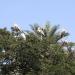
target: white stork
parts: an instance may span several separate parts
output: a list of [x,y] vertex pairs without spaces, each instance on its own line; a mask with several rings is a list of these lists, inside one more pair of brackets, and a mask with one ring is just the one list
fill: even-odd
[[64,28],[62,28],[58,30],[57,34],[61,35],[62,32],[68,33],[68,31]]
[[26,39],[26,38],[25,34],[17,24],[14,24],[12,28],[14,32],[15,36],[14,35],[15,39],[17,37],[22,37],[25,41]]
[[43,29],[39,27],[38,27],[37,31],[41,33],[43,36],[44,34]]
[[23,32],[19,35],[25,40],[26,40],[26,37],[24,32]]
[[40,34],[41,32],[41,39],[42,41],[42,37],[44,34],[43,29],[39,27],[38,28],[37,30]]
[[13,27],[14,31],[19,32],[17,31],[21,31],[21,28],[16,24],[14,24]]

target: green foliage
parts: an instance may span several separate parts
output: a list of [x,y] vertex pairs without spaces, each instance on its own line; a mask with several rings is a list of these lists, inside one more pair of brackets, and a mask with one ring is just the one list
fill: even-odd
[[[0,29],[0,61],[3,61],[7,59],[7,60],[11,60],[12,63],[10,64],[5,65],[1,64],[0,63],[1,68],[0,66],[1,70],[0,73],[3,75],[17,75],[17,72],[20,75],[75,75],[75,52],[71,50],[73,49],[72,48],[75,44],[73,43],[67,43],[63,45],[57,41],[61,40],[64,37],[68,36],[68,33],[64,32],[63,32],[59,35],[60,34],[56,34],[56,33],[59,28],[59,26],[51,26],[50,23],[47,23],[44,28],[42,28],[37,24],[36,24],[32,26],[31,27],[33,31],[28,31],[26,36],[26,40],[24,40],[20,38],[15,38],[12,34],[12,32],[7,31],[9,30],[4,29]],[[44,33],[44,35],[43,35],[39,32],[37,31],[38,27],[40,27]],[[4,53],[2,53],[2,49],[5,49],[6,52]],[[62,47],[66,47],[67,48],[67,52],[66,50]]]

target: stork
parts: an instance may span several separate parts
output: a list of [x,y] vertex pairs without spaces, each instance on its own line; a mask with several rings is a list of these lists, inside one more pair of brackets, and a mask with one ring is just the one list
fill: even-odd
[[22,37],[25,41],[26,39],[26,38],[25,34],[17,24],[14,24],[12,28],[11,26],[12,32],[13,30],[15,37],[14,35],[15,39],[17,37]]
[[15,31],[17,32],[22,30],[20,28],[17,24],[16,24],[14,24],[12,28],[14,32]]
[[20,36],[21,37],[25,40],[26,40],[25,32],[21,31]]
[[42,39],[43,34],[44,36],[44,32],[42,28],[38,27],[37,31],[40,33],[41,33],[41,41]]
[[68,31],[64,28],[63,28],[59,29],[60,30],[56,33],[60,35],[62,34],[60,33],[68,33]]
[[41,33],[43,36],[44,34],[43,29],[39,27],[38,27],[37,31]]

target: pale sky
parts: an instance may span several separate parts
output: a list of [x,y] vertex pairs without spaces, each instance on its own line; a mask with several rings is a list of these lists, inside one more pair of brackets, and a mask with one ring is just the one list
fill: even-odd
[[75,37],[74,33],[75,29],[75,0],[0,0],[0,28],[7,27],[8,29],[14,24],[12,23],[16,23],[20,25],[21,28],[22,26],[23,30],[27,30],[30,29],[29,24],[39,23],[37,24],[41,25],[45,24],[46,21],[50,21],[51,23],[55,25],[56,23],[56,25],[59,24],[63,27],[67,29],[70,34],[69,38],[67,39],[70,41],[71,41],[75,42]]

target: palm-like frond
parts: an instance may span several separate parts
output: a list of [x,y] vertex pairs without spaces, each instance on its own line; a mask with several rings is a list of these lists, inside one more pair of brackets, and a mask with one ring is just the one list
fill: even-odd
[[65,32],[63,33],[62,31],[61,35],[56,34],[58,35],[55,34],[53,37],[53,39],[56,43],[57,42],[62,39],[69,35],[70,34]]
[[35,33],[36,31],[39,26],[38,24],[33,24],[35,25],[30,25],[31,28]]
[[61,32],[60,36],[59,33],[56,33],[59,28],[59,25],[51,26],[49,22],[47,23],[46,24],[44,28],[43,27],[42,30],[44,34],[43,36],[40,32],[37,31],[38,27],[42,28],[38,25],[39,24],[30,25],[32,30],[33,30],[33,35],[34,33],[35,37],[39,38],[43,37],[41,38],[44,39],[51,43],[55,43],[59,41],[61,39],[69,35],[69,33],[65,32],[66,31]]
[[52,37],[54,34],[55,36],[55,34],[59,27],[59,25],[55,26],[54,25],[51,29],[49,36]]
[[67,32],[63,31],[61,34],[61,38],[68,36],[70,34]]

